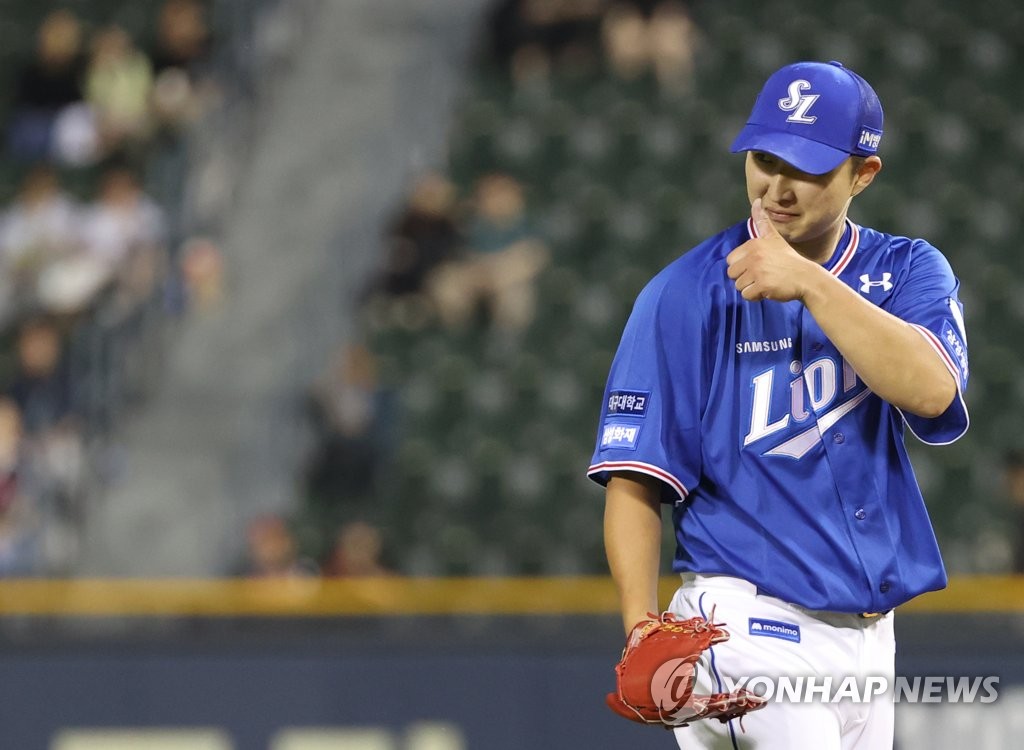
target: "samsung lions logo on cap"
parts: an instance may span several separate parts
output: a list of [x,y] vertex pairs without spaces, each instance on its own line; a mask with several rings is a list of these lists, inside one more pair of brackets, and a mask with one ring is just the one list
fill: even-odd
[[805,95],[800,92],[810,89],[811,85],[807,80],[800,79],[792,82],[788,88],[788,96],[777,101],[779,108],[787,112],[793,112],[785,121],[803,124],[813,124],[818,118],[807,114],[809,110],[820,97],[816,94]]
[[799,643],[801,639],[799,625],[772,620],[753,618],[749,618],[749,634],[755,636],[772,637]]

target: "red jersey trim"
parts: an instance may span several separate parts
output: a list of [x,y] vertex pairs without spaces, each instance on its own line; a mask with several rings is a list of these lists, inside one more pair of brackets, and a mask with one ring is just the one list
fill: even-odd
[[[859,246],[859,227],[847,218],[845,221],[851,229],[851,235],[847,245],[841,253],[839,258],[829,272],[834,276],[838,277],[847,267],[856,253]],[[748,233],[751,238],[756,238],[760,236],[757,232],[755,223],[752,218],[747,218],[747,225]]]
[[594,474],[604,472],[631,471],[655,477],[663,481],[675,490],[681,501],[687,497],[688,492],[684,485],[670,473],[654,465],[635,461],[606,461],[590,466],[586,475],[591,478]]

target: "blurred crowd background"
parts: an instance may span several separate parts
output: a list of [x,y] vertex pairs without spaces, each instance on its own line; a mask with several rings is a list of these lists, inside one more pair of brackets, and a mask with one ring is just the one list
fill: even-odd
[[[215,186],[186,202],[186,187],[205,144],[229,126],[242,137],[255,104],[251,85],[253,37],[232,5],[190,0],[144,0],[140,2],[73,0],[68,2],[0,3],[0,131],[0,472],[0,575],[76,574],[87,522],[123,469],[126,455],[119,431],[131,410],[144,408],[173,349],[174,333],[186,312],[215,304],[221,292],[221,254],[214,237],[219,221],[215,210],[230,201],[230,187]],[[251,2],[250,19],[271,3]],[[237,54],[244,45],[249,59]]]
[[217,95],[211,68],[211,33],[204,5],[193,0],[137,3],[5,3],[0,17],[3,41],[2,89],[3,157],[0,161],[0,316],[3,340],[0,408],[3,491],[0,500],[0,571],[8,575],[74,571],[83,518],[101,494],[112,467],[111,441],[121,414],[153,385],[167,349],[165,333],[195,289],[187,289],[186,260],[178,250],[183,226],[180,213],[184,135]]
[[[861,1],[826,6],[792,0],[722,3],[705,0],[446,0],[448,25],[420,12],[368,5],[341,1],[81,0],[0,4],[3,139],[0,228],[0,574],[9,575],[197,572],[214,575],[494,575],[604,573],[601,491],[586,478],[605,375],[632,301],[646,280],[685,249],[747,214],[741,160],[727,151],[767,73],[797,59],[840,60],[875,84],[886,111],[882,177],[853,204],[852,219],[884,231],[928,238],[946,254],[961,280],[971,348],[971,432],[952,447],[910,449],[951,572],[1024,572],[1023,298],[1016,290],[1024,265],[1016,244],[1024,195],[1024,8],[1009,0],[967,6],[957,0]],[[406,54],[395,68],[353,35],[321,54],[304,48],[304,35],[330,15],[354,35],[379,30]],[[377,132],[376,141],[337,141],[347,125]],[[378,100],[354,83],[375,75],[390,99]]]

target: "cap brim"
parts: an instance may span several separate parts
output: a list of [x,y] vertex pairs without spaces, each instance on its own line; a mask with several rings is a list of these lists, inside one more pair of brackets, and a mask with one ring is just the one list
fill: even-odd
[[763,151],[779,158],[806,173],[816,175],[824,174],[834,169],[850,156],[848,152],[791,133],[748,123],[736,138],[731,147],[733,153],[745,151]]

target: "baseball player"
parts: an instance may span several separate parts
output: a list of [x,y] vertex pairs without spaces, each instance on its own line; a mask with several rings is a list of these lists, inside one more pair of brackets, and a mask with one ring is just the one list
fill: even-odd
[[[590,477],[606,486],[605,544],[627,632],[649,612],[656,612],[662,503],[670,505],[677,546],[673,566],[683,580],[668,609],[680,617],[707,616],[726,625],[731,638],[714,646],[697,679],[702,693],[728,691],[745,678],[813,678],[821,690],[799,698],[781,696],[740,722],[700,721],[675,731],[680,748],[891,749],[893,741],[894,608],[923,592],[944,588],[947,580],[938,547],[904,444],[905,427],[928,444],[948,444],[966,433],[969,418],[963,396],[968,377],[967,341],[956,279],[946,259],[930,243],[857,226],[846,216],[852,199],[870,186],[881,170],[882,107],[870,84],[840,63],[801,62],[784,67],[769,77],[731,151],[743,154],[751,216],[682,254],[641,291],[626,326],[608,378]],[[874,679],[872,692],[841,699],[821,687],[827,678]]]

